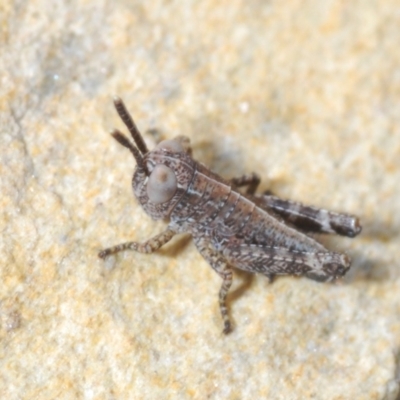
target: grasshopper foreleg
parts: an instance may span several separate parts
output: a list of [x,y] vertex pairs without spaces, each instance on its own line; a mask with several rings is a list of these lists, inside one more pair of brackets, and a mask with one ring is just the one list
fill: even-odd
[[154,252],[160,248],[165,244],[170,241],[176,232],[170,229],[168,229],[142,243],[134,242],[128,242],[117,245],[103,250],[99,252],[98,256],[103,259],[110,255],[123,251],[127,250],[131,250],[136,251],[142,253],[150,253]]

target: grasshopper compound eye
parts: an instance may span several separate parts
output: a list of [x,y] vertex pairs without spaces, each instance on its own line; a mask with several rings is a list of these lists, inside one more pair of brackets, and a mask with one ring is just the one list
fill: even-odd
[[174,171],[170,168],[164,165],[158,164],[151,173],[148,180],[147,187],[147,194],[151,202],[155,204],[160,204],[168,201],[172,198],[175,193],[177,189],[177,180]]

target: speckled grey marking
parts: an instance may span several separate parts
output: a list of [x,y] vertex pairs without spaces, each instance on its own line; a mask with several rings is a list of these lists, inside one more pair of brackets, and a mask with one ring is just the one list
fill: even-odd
[[[226,304],[226,297],[232,282],[232,266],[255,273],[261,273],[271,278],[276,275],[289,275],[306,276],[317,281],[330,281],[342,276],[350,269],[350,259],[346,255],[330,251],[305,233],[311,232],[332,233],[353,237],[361,232],[360,220],[351,215],[332,212],[296,202],[281,199],[268,193],[255,194],[261,178],[255,173],[227,180],[210,171],[207,167],[193,159],[189,139],[182,136],[159,143],[152,151],[148,151],[144,141],[121,99],[117,98],[113,101],[120,116],[127,126],[135,144],[116,129],[112,134],[117,141],[130,150],[137,163],[132,181],[133,191],[146,213],[154,219],[170,219],[165,231],[143,243],[129,242],[105,249],[98,254],[101,259],[124,250],[133,250],[144,253],[154,252],[168,242],[177,233],[191,233],[198,250],[223,280],[219,295],[220,310],[224,323],[224,333],[230,332],[232,326]],[[247,186],[244,194],[238,189]]]

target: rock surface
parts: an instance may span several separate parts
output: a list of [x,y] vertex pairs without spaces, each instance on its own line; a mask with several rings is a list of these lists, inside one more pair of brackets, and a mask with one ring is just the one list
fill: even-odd
[[[35,1],[5,2],[0,9],[0,141],[0,228],[0,339],[0,397],[6,399],[326,399],[398,399],[400,332],[400,124],[399,101],[400,92],[399,1],[261,1],[142,2],[134,1]],[[133,164],[131,156],[106,133],[112,126],[123,128],[112,107],[112,96],[117,94],[124,99],[142,131],[157,127],[166,139],[182,133],[191,138],[195,157],[226,178],[255,170],[264,177],[262,187],[285,197],[360,215],[365,230],[357,239],[321,238],[328,247],[348,253],[353,259],[352,271],[338,284],[323,284],[300,278],[278,278],[271,286],[266,278],[237,272],[230,302],[235,331],[225,338],[216,301],[220,280],[186,238],[178,238],[153,256],[126,253],[103,262],[96,257],[99,249],[128,240],[145,240],[165,227],[146,216],[133,198],[130,186]],[[150,147],[157,141],[150,133],[145,135]]]

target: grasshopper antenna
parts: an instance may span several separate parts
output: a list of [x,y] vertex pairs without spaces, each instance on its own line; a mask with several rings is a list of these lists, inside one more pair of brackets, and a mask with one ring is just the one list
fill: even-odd
[[111,133],[111,134],[114,138],[116,140],[123,146],[129,149],[131,152],[137,163],[138,169],[144,170],[143,157],[139,151],[129,139],[117,129],[114,129]]
[[[130,132],[133,139],[142,155],[146,154],[149,151],[145,143],[141,134],[137,128],[122,99],[118,97],[114,97],[114,104],[117,111],[120,117]],[[126,147],[123,143],[119,142]]]

